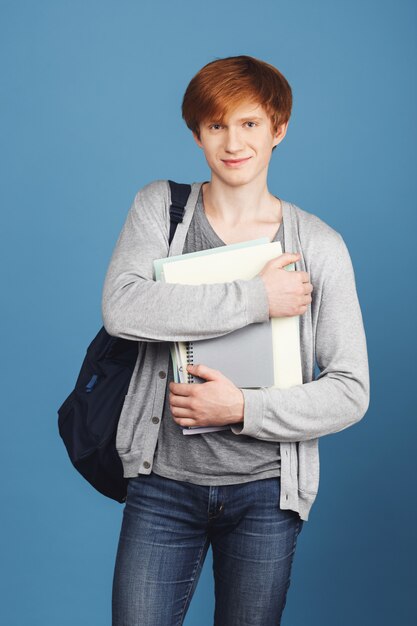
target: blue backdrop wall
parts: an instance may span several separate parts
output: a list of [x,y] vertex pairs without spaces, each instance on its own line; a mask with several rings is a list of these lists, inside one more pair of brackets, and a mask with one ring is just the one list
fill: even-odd
[[[416,403],[414,394],[416,219],[416,5],[413,1],[327,0],[197,2],[44,0],[40,2],[1,0],[0,5],[1,121],[1,256],[2,314],[1,560],[3,601],[0,605],[0,622],[9,626],[109,626],[112,574],[123,507],[99,495],[73,470],[58,434],[56,410],[73,387],[86,347],[102,324],[100,305],[102,284],[111,253],[136,191],[151,180],[168,177],[186,183],[210,178],[204,156],[180,116],[181,98],[190,79],[206,62],[229,55],[250,54],[277,66],[293,87],[294,107],[287,135],[272,156],[268,183],[270,191],[321,217],[344,236],[352,257],[367,335],[371,374],[371,405],[365,418],[354,427],[321,440],[321,480],[319,494],[298,543],[284,623],[292,626],[415,625],[416,496]],[[211,626],[214,600],[210,551],[185,625]]]

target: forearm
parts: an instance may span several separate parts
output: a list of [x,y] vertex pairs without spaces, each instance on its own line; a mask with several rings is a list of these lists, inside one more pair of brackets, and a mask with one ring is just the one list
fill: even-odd
[[109,334],[127,339],[145,341],[193,341],[216,337],[229,333],[251,323],[268,321],[269,317],[268,301],[262,278],[258,277],[250,280],[238,280],[228,283],[193,285],[172,284],[138,278],[126,277],[121,276],[118,280],[105,283],[102,302],[102,312],[104,325]]
[[243,389],[244,401],[244,424],[237,424],[232,427],[234,434],[245,434],[261,440],[271,441],[294,442],[307,440],[338,432],[358,422],[365,414],[369,405],[369,377],[366,367],[356,378],[339,375],[332,377],[328,375],[315,381],[285,389],[270,388],[252,389]]

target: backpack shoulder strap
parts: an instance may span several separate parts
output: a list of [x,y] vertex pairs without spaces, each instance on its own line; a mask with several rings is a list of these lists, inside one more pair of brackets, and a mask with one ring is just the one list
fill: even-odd
[[171,244],[177,226],[179,222],[182,222],[185,210],[185,206],[191,191],[191,185],[178,183],[171,180],[168,180],[170,186],[171,194],[170,219],[170,225],[169,244]]

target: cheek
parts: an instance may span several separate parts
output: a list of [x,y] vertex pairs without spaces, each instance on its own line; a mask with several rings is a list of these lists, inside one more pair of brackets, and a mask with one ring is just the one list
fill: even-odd
[[270,160],[272,155],[272,146],[268,145],[264,145],[260,151],[259,150],[258,154],[262,163],[265,164],[269,163]]

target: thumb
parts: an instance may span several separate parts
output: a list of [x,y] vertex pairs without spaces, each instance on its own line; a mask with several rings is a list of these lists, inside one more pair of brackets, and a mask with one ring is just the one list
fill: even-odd
[[207,380],[216,380],[223,376],[218,370],[213,369],[201,364],[196,364],[192,365],[190,363],[187,367],[187,371],[191,374]]
[[301,257],[300,253],[290,253],[286,252],[288,253],[284,253],[278,257],[277,258],[274,263],[275,267],[282,268],[289,264],[294,263],[300,259]]

